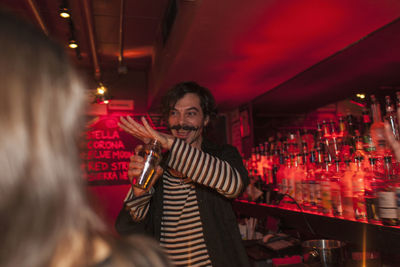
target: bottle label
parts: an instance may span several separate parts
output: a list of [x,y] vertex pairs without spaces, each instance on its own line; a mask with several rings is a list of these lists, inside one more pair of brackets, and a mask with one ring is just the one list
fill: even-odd
[[397,214],[399,220],[400,218],[400,187],[396,187],[396,196],[397,210]]
[[397,203],[397,207],[400,208],[400,187],[396,187],[395,193],[396,203]]
[[287,193],[288,187],[287,183],[287,179],[286,178],[282,178],[281,182],[281,186],[280,189],[282,194],[283,194]]
[[395,192],[380,192],[378,193],[379,201],[379,208],[387,208],[391,209],[392,208],[397,209],[396,196]]
[[302,194],[303,189],[302,186],[302,182],[297,180],[295,182],[295,198],[298,203],[301,204],[303,199]]
[[321,191],[322,191],[321,195],[322,199],[322,203],[323,213],[330,213],[332,210],[331,194],[330,189],[330,185],[329,181],[323,181],[325,180],[321,181]]
[[308,203],[310,202],[310,186],[307,180],[303,180],[302,183],[302,194],[303,202]]
[[379,217],[381,218],[385,218],[389,219],[393,218],[397,218],[397,208],[379,208]]
[[314,193],[315,191],[315,196],[316,204],[319,205],[323,205],[321,204],[322,202],[321,187],[320,183],[318,182],[319,183],[315,183],[315,187],[313,188],[315,188]]

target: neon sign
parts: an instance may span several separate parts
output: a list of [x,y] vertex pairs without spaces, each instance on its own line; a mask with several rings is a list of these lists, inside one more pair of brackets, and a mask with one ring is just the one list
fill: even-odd
[[[97,117],[94,123],[88,126],[85,136],[85,141],[82,145],[82,150],[81,157],[83,161],[82,168],[84,172],[88,185],[114,185],[129,184],[128,172],[129,160],[136,146],[141,142],[119,128],[117,124],[120,118],[121,114],[117,115],[106,115]],[[146,114],[146,116],[153,127],[159,130],[165,130],[160,124],[159,115],[150,115]],[[129,115],[138,121],[143,114],[123,114],[123,116]]]

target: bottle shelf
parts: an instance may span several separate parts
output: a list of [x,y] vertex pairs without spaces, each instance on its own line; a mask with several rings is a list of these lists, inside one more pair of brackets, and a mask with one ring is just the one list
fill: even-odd
[[349,220],[335,217],[327,216],[315,212],[305,211],[301,212],[297,207],[289,205],[281,206],[263,204],[241,200],[235,200],[233,203],[233,208],[238,214],[261,219],[266,219],[270,216],[280,219],[283,224],[287,227],[294,228],[301,232],[310,235],[310,231],[307,225],[307,220],[318,238],[323,238],[339,240],[362,247],[366,246],[366,249],[384,251],[388,253],[399,253],[400,249],[400,226],[385,226],[378,222],[372,223],[365,221]]

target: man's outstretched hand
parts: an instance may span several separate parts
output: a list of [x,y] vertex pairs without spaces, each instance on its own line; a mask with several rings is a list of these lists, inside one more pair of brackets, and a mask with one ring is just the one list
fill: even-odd
[[129,116],[120,118],[120,123],[118,123],[119,127],[136,138],[137,138],[147,144],[153,139],[158,140],[163,148],[169,150],[172,146],[174,140],[174,136],[163,133],[157,131],[152,128],[144,117],[141,118],[143,125],[139,123],[134,120]]

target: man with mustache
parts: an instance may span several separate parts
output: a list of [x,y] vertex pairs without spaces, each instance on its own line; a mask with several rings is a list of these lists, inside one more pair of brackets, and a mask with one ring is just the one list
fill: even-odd
[[[120,127],[145,143],[155,138],[169,154],[163,156],[164,162],[157,169],[157,174],[148,191],[133,186],[127,196],[122,210],[117,218],[116,229],[121,234],[145,232],[157,239],[175,266],[250,266],[244,249],[231,203],[233,199],[240,195],[249,182],[247,171],[237,150],[232,146],[211,143],[203,137],[204,129],[216,115],[215,102],[210,91],[194,82],[186,82],[175,85],[163,98],[163,111],[172,135],[162,133],[152,129],[143,117],[141,125],[130,118],[121,118]],[[131,157],[128,174],[131,180],[139,175],[144,166],[144,159],[137,153]],[[137,146],[136,152],[140,150],[141,146]]]

